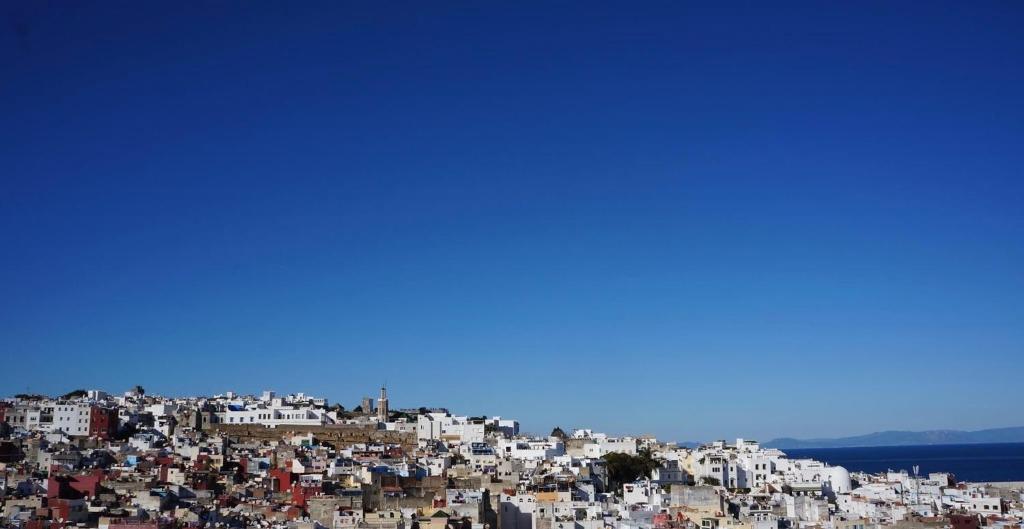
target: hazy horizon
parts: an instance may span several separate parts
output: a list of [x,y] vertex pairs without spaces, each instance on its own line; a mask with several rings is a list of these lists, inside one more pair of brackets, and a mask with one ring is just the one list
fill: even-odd
[[[528,417],[524,417],[511,414],[505,415],[483,411],[473,412],[452,408],[440,402],[410,404],[395,400],[395,388],[389,385],[388,392],[392,410],[426,407],[431,408],[448,408],[450,412],[457,415],[474,416],[485,415],[489,417],[498,416],[519,421],[524,434],[546,436],[556,427],[560,427],[568,433],[577,428],[584,428],[616,436],[638,436],[650,434],[656,435],[660,440],[670,442],[708,442],[719,439],[730,441],[739,438],[764,442],[782,438],[791,438],[803,440],[843,438],[892,431],[930,431],[947,430],[970,431],[1024,427],[1024,424],[1007,424],[966,429],[943,427],[923,428],[911,430],[898,427],[877,429],[833,435],[816,435],[796,436],[787,434],[766,436],[761,436],[739,433],[731,435],[714,435],[702,437],[691,436],[687,437],[685,432],[680,435],[658,435],[653,428],[645,430],[627,430],[621,431],[609,430],[594,424],[576,424],[570,421],[549,426],[539,425]],[[365,394],[341,400],[327,395],[300,389],[285,391],[279,391],[272,388],[244,391],[234,390],[229,388],[205,393],[168,393],[143,386],[147,396],[157,396],[173,398],[210,397],[232,391],[237,395],[258,397],[264,391],[274,391],[278,396],[302,392],[310,396],[327,398],[329,405],[340,404],[348,411],[361,404],[362,397],[372,397],[376,403],[377,387]],[[74,390],[101,390],[113,395],[119,395],[134,388],[135,383],[119,391],[98,387],[77,387],[61,393],[46,395],[54,398]],[[36,392],[26,388],[22,393],[32,394]],[[9,398],[11,394],[0,394],[0,398]]]

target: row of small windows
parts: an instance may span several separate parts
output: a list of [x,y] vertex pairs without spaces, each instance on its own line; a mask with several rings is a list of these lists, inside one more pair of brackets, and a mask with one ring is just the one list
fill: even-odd
[[[238,417],[236,422],[236,417],[228,417],[228,423],[243,423],[248,422],[250,423],[255,422],[256,419],[263,420],[273,420],[273,414],[269,413],[259,414],[255,416],[249,416],[246,422],[245,417]],[[305,419],[307,418],[305,414],[282,414],[280,418],[283,419]]]

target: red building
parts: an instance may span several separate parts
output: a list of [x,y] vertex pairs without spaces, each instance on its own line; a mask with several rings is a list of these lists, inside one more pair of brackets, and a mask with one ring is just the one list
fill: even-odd
[[79,499],[85,497],[96,497],[99,492],[101,482],[105,477],[104,470],[96,469],[89,474],[69,475],[52,475],[48,476],[47,495],[48,499]]
[[293,505],[305,509],[307,505],[307,498],[322,494],[322,488],[318,485],[303,485],[299,483],[293,483],[291,488]]
[[48,500],[47,504],[50,510],[50,516],[52,519],[74,523],[83,522],[88,520],[88,509],[86,503],[82,500],[67,499],[59,498],[53,498]]
[[98,406],[91,406],[89,426],[89,435],[92,437],[97,437],[105,440],[113,438],[117,431],[118,423],[118,415],[116,409],[105,408]]
[[272,469],[269,473],[270,480],[272,485],[272,490],[276,492],[282,492],[291,488],[292,484],[292,475],[289,471],[282,469]]
[[979,529],[980,523],[979,517],[976,515],[962,514],[950,514],[949,519],[952,529]]

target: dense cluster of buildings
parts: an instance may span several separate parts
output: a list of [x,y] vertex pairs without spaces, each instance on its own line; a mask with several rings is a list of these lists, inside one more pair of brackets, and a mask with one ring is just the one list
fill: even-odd
[[0,402],[0,527],[43,529],[82,527],[105,529],[168,529],[182,527],[247,527],[303,529],[870,529],[888,526],[906,529],[1020,528],[1024,507],[1021,489],[1013,484],[965,484],[948,474],[913,475],[904,471],[875,475],[859,474],[809,459],[791,459],[784,453],[745,439],[686,448],[649,437],[614,437],[583,429],[540,437],[520,434],[518,422],[498,417],[461,417],[442,409],[391,409],[383,387],[379,399],[364,398],[352,411],[305,394],[220,395],[194,398],[170,398],[148,395],[139,387],[117,397],[100,391],[76,391],[57,399],[23,394]]

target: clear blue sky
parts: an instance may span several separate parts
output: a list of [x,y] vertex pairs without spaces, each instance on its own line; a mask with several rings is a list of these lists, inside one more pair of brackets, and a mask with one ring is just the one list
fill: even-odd
[[386,380],[396,406],[443,405],[464,413],[513,415],[534,432],[585,425],[613,433],[654,433],[666,439],[845,435],[884,429],[975,428],[1024,424],[1019,405],[1024,348],[1024,9],[1020,2],[695,3],[468,3],[60,2],[5,2],[0,41],[0,394],[98,387],[121,392],[137,383],[158,394],[306,390],[352,406]]

